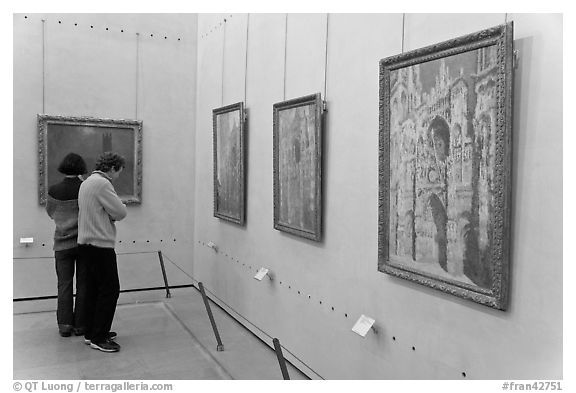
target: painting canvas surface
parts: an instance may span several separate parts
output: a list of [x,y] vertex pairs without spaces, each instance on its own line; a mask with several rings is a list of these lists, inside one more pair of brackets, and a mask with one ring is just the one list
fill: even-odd
[[135,195],[135,187],[133,174],[135,165],[134,158],[135,134],[132,128],[101,127],[78,125],[53,124],[47,125],[48,187],[62,180],[63,175],[57,171],[58,165],[68,153],[73,152],[82,156],[86,162],[88,174],[93,171],[99,155],[107,151],[113,151],[123,156],[126,161],[126,165],[120,176],[114,183],[115,190],[119,196]]
[[241,131],[241,114],[240,110],[234,110],[229,112],[218,114],[216,118],[216,139],[217,143],[216,154],[216,194],[216,209],[217,213],[240,220],[241,216],[242,202],[242,196],[243,192],[241,183],[243,178],[241,160],[242,160]]
[[316,136],[317,112],[314,105],[305,105],[279,111],[278,118],[278,164],[279,202],[278,223],[305,231],[313,232],[317,226],[316,198],[317,194],[317,155]]
[[389,203],[390,209],[388,245],[390,262],[432,277],[477,288],[490,289],[493,284],[492,269],[492,226],[490,220],[494,210],[494,181],[497,98],[497,47],[493,45],[390,71],[390,182]]

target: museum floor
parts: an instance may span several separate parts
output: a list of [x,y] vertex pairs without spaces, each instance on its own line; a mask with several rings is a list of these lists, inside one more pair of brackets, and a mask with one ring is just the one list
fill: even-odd
[[[212,304],[212,309],[224,347],[224,351],[216,352],[216,341],[200,293],[194,288],[172,289],[172,298],[166,299],[162,290],[143,293],[123,293],[120,297],[112,330],[118,332],[117,342],[123,347],[119,353],[105,353],[95,350],[84,344],[83,337],[62,338],[58,334],[55,319],[55,299],[14,303],[13,330],[13,378],[20,380],[30,379],[149,380],[216,380],[225,379],[266,380],[283,379],[275,352],[221,309]],[[308,379],[305,375],[287,362],[290,379]]]

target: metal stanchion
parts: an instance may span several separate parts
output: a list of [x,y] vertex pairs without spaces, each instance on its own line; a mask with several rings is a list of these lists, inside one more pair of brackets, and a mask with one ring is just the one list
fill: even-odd
[[273,342],[275,350],[280,367],[282,374],[284,380],[290,380],[285,360],[283,356],[281,346],[279,341],[277,338],[273,338]]
[[202,282],[198,282],[198,285],[203,298],[206,309],[213,329],[217,342],[217,351],[224,351],[224,347],[220,338],[216,324],[209,304],[209,300],[206,295],[205,292]]
[[162,253],[161,251],[158,251],[158,254],[162,272],[165,286],[166,290],[166,298],[171,298],[171,295],[168,282],[164,264]]

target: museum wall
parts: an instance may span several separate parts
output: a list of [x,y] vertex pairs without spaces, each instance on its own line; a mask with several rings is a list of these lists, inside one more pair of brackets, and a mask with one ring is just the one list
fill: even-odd
[[[142,120],[143,124],[142,204],[129,206],[127,218],[117,224],[118,260],[122,290],[163,286],[163,281],[157,251],[162,251],[170,285],[190,284],[191,280],[182,271],[192,274],[192,247],[194,235],[194,205],[196,78],[197,16],[192,14],[14,14],[14,23],[13,202],[13,255],[14,299],[57,295],[52,248],[54,225],[38,201],[38,145],[37,114]],[[27,246],[20,245],[20,237],[34,237],[34,244]],[[55,307],[55,300],[49,300],[46,308]],[[14,306],[23,307],[26,302],[18,302]]]
[[[198,16],[197,113],[196,119],[193,270],[196,278],[204,283],[212,298],[270,346],[274,336],[280,339],[286,357],[313,379],[562,379],[562,15],[525,14],[406,14],[404,36],[402,14],[330,14],[260,14],[228,14]],[[500,24],[514,20],[514,46],[519,56],[514,78],[511,268],[509,310],[501,311],[378,272],[378,227],[379,59],[405,52]],[[314,242],[273,229],[273,103],[319,92],[327,102],[324,148],[323,197],[324,216],[322,241]],[[213,217],[212,109],[244,100],[247,111],[247,222],[243,227]],[[376,320],[376,330],[363,338],[350,330],[362,313]],[[252,278],[260,267],[269,268],[274,278],[259,281]],[[34,185],[33,166],[24,173]],[[228,351],[235,346],[222,337]]]

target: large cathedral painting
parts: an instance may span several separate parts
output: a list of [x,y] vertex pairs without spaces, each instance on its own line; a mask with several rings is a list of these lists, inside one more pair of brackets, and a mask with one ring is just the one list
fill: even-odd
[[310,95],[274,104],[273,109],[273,120],[274,190],[274,228],[295,235],[316,241],[321,240],[322,218],[322,128],[323,105],[320,93]]
[[224,220],[243,225],[245,221],[245,115],[243,102],[234,104],[219,108],[213,110],[213,136],[214,178],[214,216]]
[[63,158],[69,153],[76,153],[83,157],[87,167],[87,176],[94,170],[97,159],[104,152],[113,151],[123,156],[127,162],[120,176],[114,183],[115,190],[123,201],[128,204],[141,204],[142,182],[142,122],[137,120],[114,119],[85,117],[74,117],[40,114],[36,117],[38,122],[39,182],[39,203],[43,205],[46,201],[47,191],[50,186],[61,181],[63,176],[57,169]]
[[380,99],[379,260],[378,267],[381,271],[500,309],[506,309],[508,288],[509,254],[512,89],[512,27],[511,23],[382,60],[380,64]]

